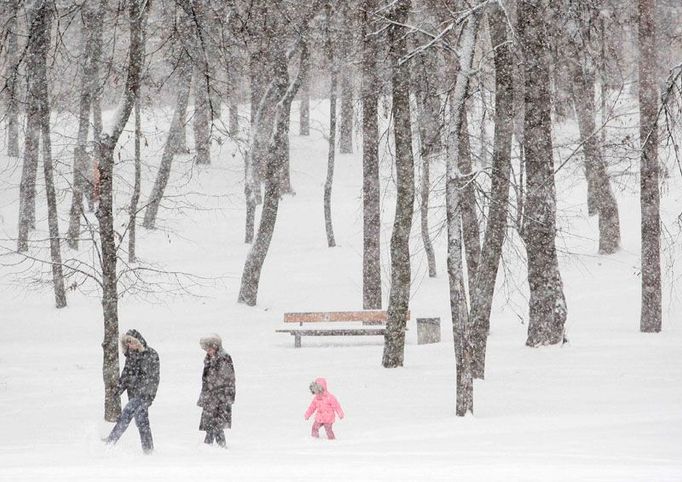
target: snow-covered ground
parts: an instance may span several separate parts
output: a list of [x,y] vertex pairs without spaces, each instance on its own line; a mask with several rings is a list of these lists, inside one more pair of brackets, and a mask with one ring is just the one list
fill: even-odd
[[[577,160],[559,175],[557,188],[562,215],[561,264],[569,312],[567,329],[570,342],[562,347],[525,348],[526,286],[524,267],[508,248],[493,316],[485,381],[476,382],[474,417],[454,417],[455,375],[442,230],[437,239],[439,277],[429,280],[415,218],[412,318],[441,316],[442,343],[417,346],[415,321],[410,321],[404,368],[387,370],[381,367],[381,337],[303,338],[303,349],[294,349],[291,336],[275,333],[285,311],[360,309],[361,305],[361,155],[338,155],[332,208],[337,248],[326,248],[322,204],[326,159],[325,127],[326,102],[314,103],[316,124],[311,137],[299,137],[297,125],[292,125],[292,183],[297,195],[283,198],[272,245],[262,274],[257,307],[249,308],[236,303],[240,274],[248,247],[243,242],[242,160],[231,143],[215,144],[211,167],[193,169],[189,157],[178,158],[169,193],[194,193],[161,211],[158,231],[139,230],[138,254],[145,262],[206,278],[192,290],[203,296],[124,295],[120,303],[120,329],[138,328],[161,357],[161,385],[150,415],[156,449],[153,456],[143,456],[134,424],[114,449],[106,449],[100,439],[111,427],[102,421],[103,405],[101,308],[97,296],[70,291],[67,309],[54,310],[50,287],[26,290],[32,271],[16,276],[23,266],[8,265],[20,258],[2,253],[0,288],[0,480],[400,480],[529,480],[682,481],[682,311],[673,270],[666,273],[664,332],[653,335],[639,334],[639,203],[634,180],[628,190],[618,192],[623,238],[623,250],[609,258],[596,255],[596,220],[586,218],[584,182]],[[203,357],[198,338],[212,331],[221,335],[236,364],[237,397],[227,451],[204,446],[198,427],[200,410],[197,406]],[[323,375],[348,416],[335,425],[337,441],[313,440],[303,414],[310,400],[309,381]],[[15,237],[20,163],[0,156],[0,235],[2,246],[11,248]],[[168,117],[158,114],[147,119],[143,200],[150,191]],[[388,253],[393,201],[389,158],[383,160],[385,197],[382,223],[385,296],[388,291]],[[672,230],[682,202],[679,175],[674,175],[665,198],[664,218]],[[118,181],[117,207],[124,208],[129,197],[123,180]],[[680,261],[681,246],[673,243],[666,259]],[[71,197],[61,198],[62,233]],[[442,209],[433,209],[434,232],[442,221]],[[45,215],[40,214],[38,240],[46,230]],[[125,154],[118,172],[130,172]],[[61,189],[67,186],[68,176],[59,180]],[[58,169],[67,174],[69,159]],[[65,156],[56,140],[56,156]],[[42,190],[37,201],[44,214]]]

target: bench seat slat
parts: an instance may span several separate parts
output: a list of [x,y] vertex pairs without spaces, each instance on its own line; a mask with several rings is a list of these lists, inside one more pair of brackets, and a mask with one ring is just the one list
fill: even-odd
[[[387,311],[381,310],[363,310],[359,311],[345,311],[323,312],[300,312],[284,313],[283,320],[286,323],[330,322],[360,322],[385,323],[388,319],[388,315]],[[410,318],[409,310],[406,317]]]

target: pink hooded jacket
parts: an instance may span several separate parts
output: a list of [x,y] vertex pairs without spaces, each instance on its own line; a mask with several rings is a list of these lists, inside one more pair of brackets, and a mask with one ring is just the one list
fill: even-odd
[[319,378],[314,381],[324,388],[324,392],[315,395],[310,405],[306,411],[304,416],[307,421],[314,412],[315,414],[315,421],[324,424],[329,424],[335,422],[335,414],[338,414],[340,419],[344,419],[344,413],[338,401],[327,389],[327,381],[323,378]]

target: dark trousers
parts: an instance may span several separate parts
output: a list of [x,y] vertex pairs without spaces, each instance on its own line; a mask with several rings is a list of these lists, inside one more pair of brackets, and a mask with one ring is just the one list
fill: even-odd
[[149,422],[148,413],[149,405],[140,398],[132,398],[127,404],[122,411],[112,431],[106,440],[107,443],[114,444],[118,441],[128,427],[132,419],[134,418],[140,435],[141,443],[144,452],[147,453],[153,451],[153,440]]
[[219,446],[224,447],[226,446],[226,441],[225,434],[224,430],[220,429],[221,430],[212,430],[206,432],[206,436],[204,442],[207,444],[214,444],[214,440]]

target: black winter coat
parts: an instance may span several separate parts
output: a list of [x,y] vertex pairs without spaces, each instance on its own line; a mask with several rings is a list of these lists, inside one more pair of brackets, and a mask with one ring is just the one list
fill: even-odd
[[129,399],[138,398],[142,398],[146,400],[148,404],[152,403],[156,395],[160,379],[160,366],[159,357],[156,351],[147,345],[147,342],[137,330],[132,329],[125,334],[135,338],[143,345],[144,351],[139,351],[126,349],[124,353],[126,359],[125,364],[117,385],[117,394],[119,395],[127,390]]
[[212,357],[205,355],[202,379],[202,388],[199,400],[197,404],[203,408],[199,430],[207,431],[221,430],[225,428],[231,428],[232,414],[231,407],[235,400],[236,391],[235,387],[236,383],[234,367],[231,356],[221,349]]

